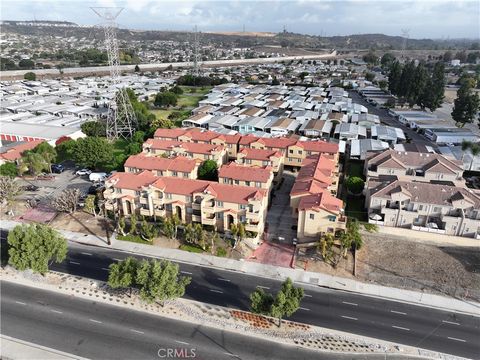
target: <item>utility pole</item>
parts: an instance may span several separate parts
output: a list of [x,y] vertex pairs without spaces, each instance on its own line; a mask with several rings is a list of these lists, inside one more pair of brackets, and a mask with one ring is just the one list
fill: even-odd
[[135,114],[125,87],[121,83],[119,64],[120,66],[118,42],[116,36],[116,25],[115,21],[123,9],[114,7],[90,7],[98,16],[104,20],[103,26],[105,34],[105,42],[108,58],[111,82],[116,92],[114,97],[108,105],[108,111],[106,129],[106,134],[108,139],[113,140],[120,138],[130,138],[133,134],[136,121]]

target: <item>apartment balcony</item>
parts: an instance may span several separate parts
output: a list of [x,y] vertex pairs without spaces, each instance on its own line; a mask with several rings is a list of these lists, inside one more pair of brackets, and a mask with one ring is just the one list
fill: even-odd
[[216,219],[215,217],[211,218],[207,217],[201,217],[201,223],[205,225],[210,225],[215,226],[216,224]]
[[216,209],[215,205],[212,205],[211,202],[206,202],[201,208],[202,211],[205,212],[210,213],[210,214],[215,212]]
[[140,208],[140,215],[145,216],[150,216],[152,215],[150,209]]
[[163,209],[154,209],[153,215],[162,217],[166,216],[166,211],[163,207]]
[[395,215],[397,214],[399,210],[398,207],[394,208],[390,207],[385,207],[381,209],[381,213],[388,216],[389,215]]
[[155,205],[164,205],[164,199],[162,198],[153,198],[152,202],[154,206]]
[[245,226],[245,230],[248,231],[257,232],[258,234],[260,227],[260,223],[252,224],[254,223],[246,223]]
[[192,222],[197,222],[201,223],[202,221],[202,216],[200,215],[196,215],[192,214]]
[[260,213],[259,211],[251,211],[253,212],[247,211],[246,214],[246,219],[248,220],[259,221],[259,217]]
[[148,205],[149,204],[148,199],[147,197],[140,197],[140,204],[144,204]]
[[192,205],[192,209],[195,210],[201,210],[201,203],[193,202]]

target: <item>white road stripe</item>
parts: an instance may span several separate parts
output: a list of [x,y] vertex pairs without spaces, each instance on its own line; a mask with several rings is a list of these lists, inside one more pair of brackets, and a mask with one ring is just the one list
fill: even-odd
[[408,328],[397,326],[392,325],[392,327],[398,329],[408,331],[410,331],[410,329]]
[[302,307],[299,307],[300,310],[310,311],[310,309]]
[[70,264],[80,265],[80,263],[79,262],[69,261]]
[[26,305],[26,303],[18,301],[15,301],[15,303],[22,305]]
[[180,271],[180,273],[190,275],[194,275],[190,272],[184,271]]
[[355,306],[357,306],[359,305],[355,303],[342,301],[343,305],[344,304]]
[[63,312],[57,310],[53,310],[52,308],[51,312],[58,313],[58,314],[62,314]]
[[455,325],[460,325],[460,323],[448,321],[446,320],[442,320],[443,324],[444,323]]
[[133,329],[130,329],[130,331],[141,334],[145,334],[143,333],[145,332],[137,330]]
[[312,297],[312,295],[306,294],[303,295],[306,297]]
[[101,323],[103,322],[93,319],[89,319],[89,321],[97,323]]
[[81,252],[81,254],[89,256],[93,256],[92,255],[91,253]]
[[210,289],[211,292],[222,293],[224,293],[222,291],[213,289]]
[[119,261],[124,261],[122,259],[114,258],[113,259],[113,260],[121,262]]
[[218,280],[228,282],[232,281],[231,280],[223,278],[218,278]]
[[189,345],[189,343],[181,341],[174,340],[176,341],[174,342],[185,345]]
[[407,313],[393,310],[390,310],[391,314],[392,313],[403,315],[407,315]]
[[466,340],[461,339],[452,337],[448,337],[448,339],[461,342],[466,342]]
[[357,318],[346,316],[342,316],[340,317],[352,320],[359,320]]
[[103,270],[108,271],[111,269],[107,268],[100,268]]
[[263,286],[257,285],[256,287],[264,289],[270,289],[270,287]]

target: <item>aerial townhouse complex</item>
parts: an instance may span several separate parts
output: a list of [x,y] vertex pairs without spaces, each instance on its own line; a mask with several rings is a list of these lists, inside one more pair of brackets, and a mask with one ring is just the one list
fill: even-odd
[[463,177],[462,161],[449,158],[433,153],[403,152],[392,150],[388,150],[381,153],[369,153],[365,162],[365,174],[367,178],[366,197],[366,206],[368,210],[370,223],[449,235],[480,238],[480,196],[465,187],[465,181]]
[[[118,172],[107,179],[104,194],[107,209],[129,216],[134,213],[155,219],[176,214],[183,223],[194,222],[214,228],[221,232],[229,230],[232,224],[244,223],[246,231],[252,236],[253,244],[258,245],[264,231],[266,216],[272,189],[281,182],[284,166],[287,161],[289,167],[299,171],[292,204],[292,216],[299,219],[302,239],[329,232],[334,233],[340,229],[345,229],[345,220],[342,201],[335,198],[338,185],[338,145],[316,140],[303,141],[296,138],[261,138],[251,135],[227,135],[197,128],[157,129],[153,138],[145,141],[141,154],[129,156],[125,164],[125,172]],[[218,182],[197,179],[199,165],[207,160],[214,160],[218,166]]]

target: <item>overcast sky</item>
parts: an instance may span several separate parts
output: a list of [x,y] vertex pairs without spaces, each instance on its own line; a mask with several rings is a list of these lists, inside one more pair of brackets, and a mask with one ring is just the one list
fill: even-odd
[[246,0],[228,1],[213,1],[111,0],[1,0],[1,20],[63,20],[75,22],[81,25],[96,25],[100,22],[89,8],[91,6],[121,6],[125,8],[118,20],[119,26],[135,29],[164,30],[191,30],[195,24],[202,31],[242,31],[244,25],[246,31],[261,31],[280,32],[286,25],[287,31],[325,36],[367,33],[382,33],[390,35],[402,35],[402,29],[409,29],[411,38],[480,38],[480,0],[415,0],[409,1],[387,0],[368,1],[364,0],[334,1],[293,0],[289,1],[250,1]]

